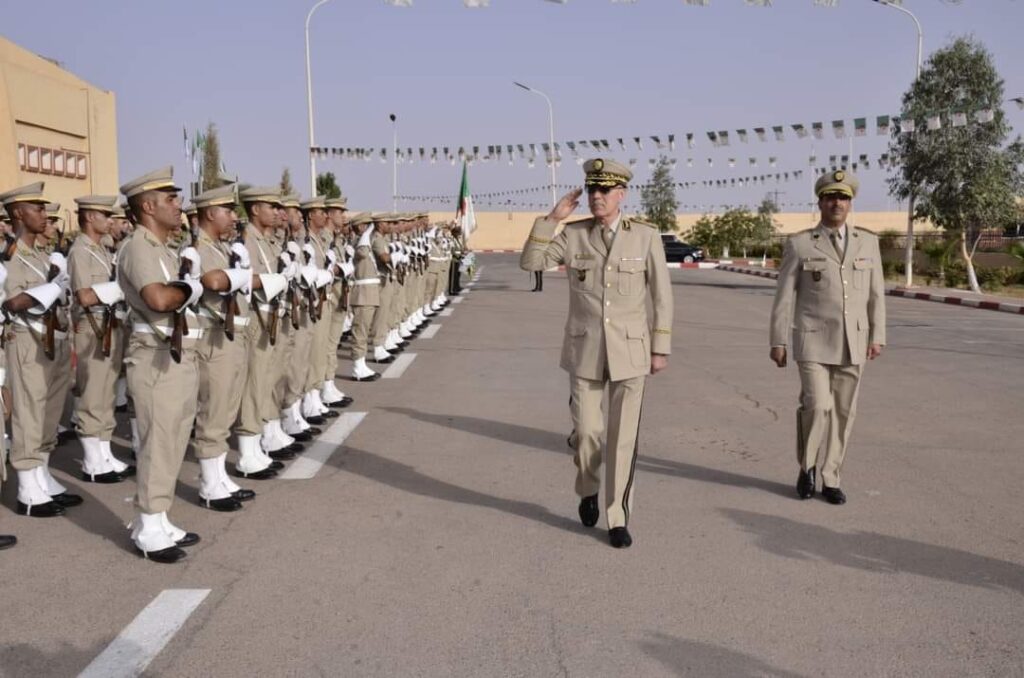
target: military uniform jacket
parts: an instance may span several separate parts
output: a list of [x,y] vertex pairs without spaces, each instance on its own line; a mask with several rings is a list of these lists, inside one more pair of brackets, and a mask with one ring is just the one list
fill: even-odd
[[[5,285],[6,299],[10,299],[27,290],[46,283],[49,272],[49,253],[41,248],[28,246],[19,238],[13,254],[6,264],[8,275]],[[12,320],[15,327],[29,327],[37,336],[41,331],[42,315],[26,312],[14,314]],[[57,315],[57,327],[66,329],[68,325],[68,310],[63,299],[59,299],[51,308]]]
[[[200,256],[202,276],[212,271],[232,268],[231,261],[230,245],[222,241],[213,239],[204,231],[200,229],[195,246]],[[205,289],[199,303],[199,314],[205,328],[221,328],[225,326],[226,312],[226,301],[229,297],[213,290]],[[249,318],[249,304],[245,295],[237,292],[233,295],[239,308],[235,316],[236,320]]]
[[380,277],[376,262],[376,256],[371,248],[372,244],[356,246],[354,257],[355,272],[349,302],[353,306],[380,306]]
[[821,224],[814,228],[795,234],[789,238],[785,246],[771,318],[770,346],[788,346],[791,331],[793,360],[835,365],[858,365],[865,362],[868,344],[886,344],[885,292],[878,238],[870,232],[852,227],[847,228],[847,245],[842,260],[836,250],[827,227]]
[[[91,288],[95,284],[112,281],[114,274],[114,256],[103,243],[103,238],[98,244],[83,233],[77,237],[68,254],[68,264],[72,293]],[[94,317],[103,313],[106,308],[102,303],[85,309],[75,302],[72,308],[73,319],[77,323],[81,322],[83,313],[93,313]]]
[[[671,284],[659,231],[651,225],[622,216],[610,252],[606,249],[599,226],[592,217],[568,223],[558,235],[553,235],[558,224],[543,217],[536,220],[521,256],[520,267],[531,272],[565,264],[569,279],[570,302],[560,366],[574,376],[595,380],[609,379],[616,381],[649,374],[651,353],[670,354],[673,307]],[[653,316],[648,316],[647,299],[652,301]]]

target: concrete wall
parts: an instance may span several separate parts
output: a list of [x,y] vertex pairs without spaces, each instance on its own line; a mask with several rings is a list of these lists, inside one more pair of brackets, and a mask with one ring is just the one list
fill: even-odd
[[[90,194],[117,194],[118,177],[115,98],[112,92],[98,89],[52,62],[20,47],[0,36],[0,192],[38,181],[46,181],[45,194],[48,199],[61,203],[63,215],[74,229],[74,198]],[[71,177],[22,168],[18,150],[19,144],[84,156],[86,164],[85,178]]]
[[[544,216],[545,212],[476,212],[478,228],[470,238],[470,247],[477,250],[492,249],[521,249],[536,217]],[[877,232],[888,230],[904,232],[906,228],[906,212],[862,212],[853,214],[851,222],[858,226]],[[818,213],[803,212],[799,213],[784,213],[776,215],[776,221],[780,223],[780,232],[786,234],[813,227],[818,221]],[[702,215],[696,214],[679,214],[677,220],[680,235],[685,239],[685,234]],[[453,218],[450,212],[430,214],[432,221]],[[933,231],[931,224],[915,224],[915,232]],[[586,213],[579,213],[573,218],[582,218]]]

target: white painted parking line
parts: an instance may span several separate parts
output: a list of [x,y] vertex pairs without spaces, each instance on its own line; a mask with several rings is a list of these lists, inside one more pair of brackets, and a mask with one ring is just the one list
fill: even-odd
[[366,415],[366,412],[347,412],[339,416],[335,422],[317,438],[313,445],[291,463],[287,467],[278,477],[285,480],[302,479],[309,479],[315,476],[334,452],[354,430]]
[[396,359],[382,374],[382,379],[396,379],[401,377],[416,357],[416,353],[405,353],[398,356]]
[[452,299],[451,302],[453,304],[458,304],[462,302],[464,298],[463,296],[459,296]]
[[435,323],[426,328],[420,335],[420,338],[425,339],[432,339],[438,332],[442,325]]
[[129,625],[82,671],[79,678],[128,678],[140,675],[209,594],[211,589],[169,589],[163,591],[141,611]]
[[454,307],[450,307],[443,309],[438,315],[441,317],[448,317],[452,315],[454,311]]

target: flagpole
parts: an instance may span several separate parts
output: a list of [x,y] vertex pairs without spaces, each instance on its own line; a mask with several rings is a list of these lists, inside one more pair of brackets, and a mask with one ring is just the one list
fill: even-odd
[[543,97],[547,103],[549,115],[549,132],[551,179],[551,203],[553,208],[557,202],[556,189],[556,170],[555,163],[556,157],[553,111],[553,106],[550,98],[545,93],[518,82],[514,81],[515,85],[530,92],[537,94]]
[[392,123],[393,133],[392,159],[393,169],[392,194],[393,212],[397,212],[397,120],[396,115],[392,113],[389,117]]

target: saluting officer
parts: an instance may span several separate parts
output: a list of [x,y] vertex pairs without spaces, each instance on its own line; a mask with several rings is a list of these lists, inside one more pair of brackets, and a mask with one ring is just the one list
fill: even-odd
[[381,377],[366,365],[366,357],[375,314],[377,313],[381,302],[380,294],[381,278],[377,263],[377,256],[388,257],[386,242],[376,255],[372,248],[374,232],[373,216],[368,213],[361,213],[354,216],[350,223],[358,238],[353,259],[355,267],[353,285],[349,301],[353,314],[351,352],[351,358],[353,363],[352,376],[355,381],[373,381]]
[[130,536],[141,555],[159,563],[175,563],[186,556],[182,548],[199,542],[199,536],[174,527],[167,514],[175,497],[175,488],[195,417],[199,380],[195,349],[203,330],[195,329],[196,315],[191,309],[204,291],[198,280],[199,271],[188,271],[167,243],[182,231],[180,189],[173,182],[173,168],[169,166],[134,179],[121,187],[138,227],[118,255],[118,279],[133,317],[132,333],[125,356],[128,386],[134,402],[140,442],[137,458],[136,516]]
[[857,395],[865,362],[879,357],[886,342],[885,293],[878,238],[869,231],[847,225],[847,219],[860,182],[849,172],[841,170],[822,175],[814,186],[822,219],[816,227],[791,236],[785,246],[771,318],[770,357],[780,368],[786,366],[790,336],[801,382],[800,406],[797,411],[797,459],[800,466],[796,490],[801,500],[814,497],[817,471],[821,472],[822,496],[832,504],[845,504],[846,496],[840,488],[840,473],[856,412]]
[[[610,544],[618,549],[633,544],[627,525],[631,514],[640,414],[646,375],[666,369],[670,352],[673,305],[671,285],[659,231],[649,224],[625,217],[620,210],[632,172],[617,161],[598,158],[584,163],[585,185],[592,217],[568,223],[556,237],[557,224],[575,211],[582,191],[577,189],[564,196],[547,216],[537,219],[521,254],[521,267],[530,272],[565,264],[570,284],[570,303],[560,366],[571,374],[572,415],[577,437],[575,461],[578,469],[575,488],[580,497],[579,514],[584,526],[594,526],[599,518],[598,493],[600,487],[601,439],[605,429],[601,400],[607,387],[609,408],[606,442],[605,502]],[[647,312],[648,299],[654,315]]]
[[116,385],[122,368],[125,334],[118,324],[124,320],[124,294],[117,280],[115,256],[103,241],[111,241],[110,233],[117,196],[88,196],[76,199],[80,232],[68,254],[72,293],[76,303],[72,309],[75,321],[74,338],[76,357],[76,426],[84,454],[82,469],[82,480],[100,483],[117,483],[136,473],[134,468],[114,457],[110,446],[115,426]]
[[44,518],[62,515],[67,507],[82,504],[82,497],[68,492],[52,475],[48,467],[50,455],[57,445],[57,428],[70,384],[70,349],[67,333],[68,318],[64,302],[70,284],[65,257],[59,253],[46,254],[39,241],[48,226],[43,181],[0,195],[18,239],[9,252],[3,309],[11,318],[7,332],[6,356],[12,400],[11,463],[18,475],[17,513]]

